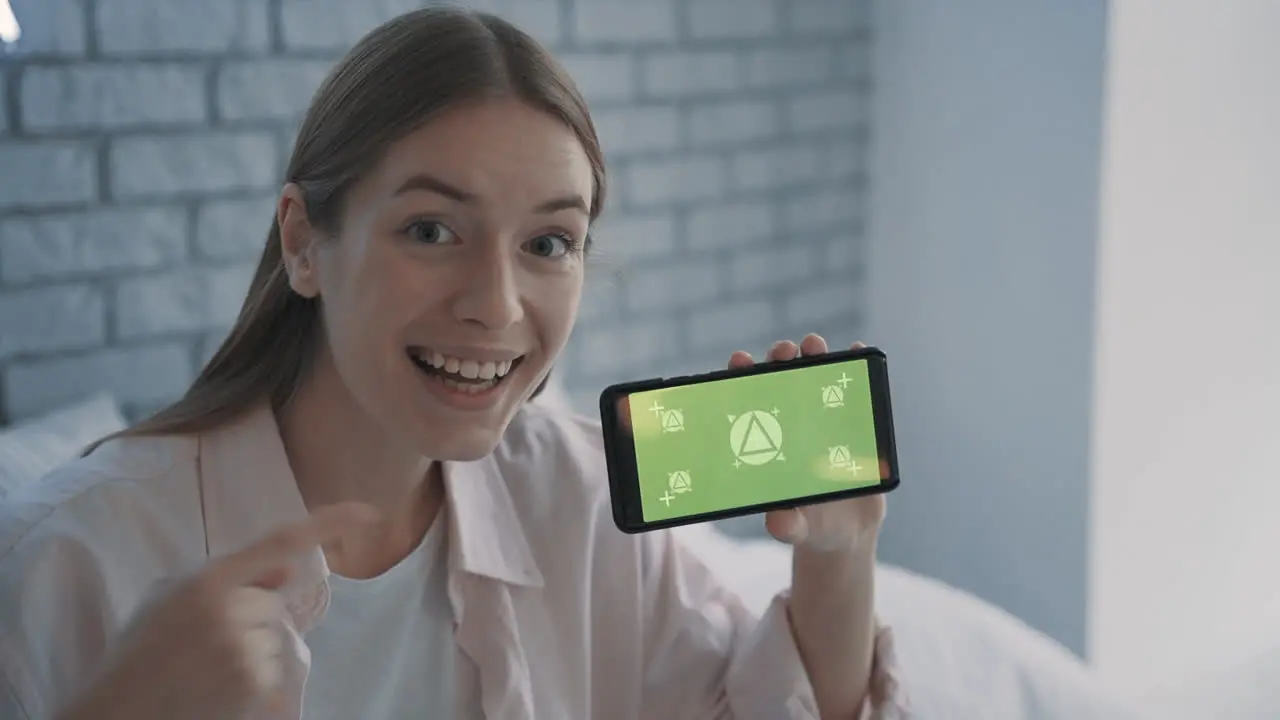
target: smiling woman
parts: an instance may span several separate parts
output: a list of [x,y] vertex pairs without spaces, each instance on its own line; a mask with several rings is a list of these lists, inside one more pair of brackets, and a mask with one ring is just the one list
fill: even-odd
[[[577,319],[592,225],[604,206],[605,176],[602,152],[584,102],[561,66],[529,36],[492,15],[438,8],[409,13],[373,31],[328,75],[301,126],[259,264],[234,329],[182,399],[146,421],[100,442],[0,513],[0,717],[86,719],[186,717],[321,720],[429,717],[579,718],[780,717],[897,717],[901,706],[887,631],[876,624],[871,601],[874,539],[884,515],[882,498],[813,515],[806,545],[796,547],[796,585],[758,618],[665,532],[626,536],[612,527],[599,425],[534,402]],[[802,348],[782,342],[770,359],[791,360]],[[811,335],[802,343],[805,354],[825,352],[825,341]],[[799,539],[795,517],[772,522]]]
[[[410,445],[440,459],[450,454],[427,444],[440,437],[438,421],[403,391],[404,374],[426,350],[441,356],[455,386],[432,382],[426,388],[457,390],[468,360],[509,362],[518,375],[503,378],[504,393],[488,396],[496,409],[489,429],[500,430],[523,401],[538,392],[576,317],[588,227],[604,207],[604,160],[586,107],[570,77],[530,38],[498,18],[450,11],[427,11],[392,22],[368,35],[328,77],[300,127],[278,211],[239,320],[184,399],[126,432],[131,435],[182,433],[213,428],[248,411],[266,396],[277,410],[293,405],[305,379],[314,387],[331,387],[326,377],[338,371],[361,411],[385,416]],[[476,407],[478,401],[435,392],[445,407]],[[530,288],[540,301],[528,321],[506,315],[523,314]],[[445,314],[460,312],[462,323],[441,332]],[[470,455],[484,454],[497,439],[490,433]],[[439,35],[429,43],[412,42],[428,27]],[[496,264],[494,250],[520,250]]]

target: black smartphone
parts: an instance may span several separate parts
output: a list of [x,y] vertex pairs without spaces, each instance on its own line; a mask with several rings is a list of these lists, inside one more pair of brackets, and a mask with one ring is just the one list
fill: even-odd
[[609,386],[599,396],[614,521],[623,532],[634,533],[890,491],[900,484],[885,354],[876,348],[863,348],[692,376],[646,380]]

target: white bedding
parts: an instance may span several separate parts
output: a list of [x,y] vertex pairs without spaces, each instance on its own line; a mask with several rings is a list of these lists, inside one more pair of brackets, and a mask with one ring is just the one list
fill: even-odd
[[[903,674],[916,718],[924,720],[1124,720],[1147,717],[1109,693],[1084,664],[1064,648],[1003,611],[955,588],[892,566],[880,566],[877,581],[877,609],[883,621],[893,627]],[[773,596],[789,583],[790,550],[768,539],[745,541],[731,539],[706,525],[676,529],[684,544],[710,566],[752,607],[761,612]]]

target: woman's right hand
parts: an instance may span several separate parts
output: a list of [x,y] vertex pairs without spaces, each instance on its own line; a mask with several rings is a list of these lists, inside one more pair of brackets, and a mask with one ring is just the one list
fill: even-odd
[[376,512],[364,505],[344,504],[321,509],[305,522],[279,530],[235,554],[213,561],[142,611],[126,630],[94,683],[57,718],[61,720],[230,720],[244,717],[261,704],[272,700],[282,681],[285,607],[277,590],[287,582],[292,560],[376,518]]

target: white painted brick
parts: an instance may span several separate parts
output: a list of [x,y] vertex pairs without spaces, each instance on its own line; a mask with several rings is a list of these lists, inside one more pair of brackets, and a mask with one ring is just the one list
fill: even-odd
[[262,253],[275,211],[276,199],[273,195],[259,198],[208,202],[201,206],[197,212],[196,231],[196,246],[203,256],[219,260],[256,258]]
[[747,338],[753,338],[777,326],[777,309],[771,302],[760,300],[744,300],[727,302],[692,312],[688,318],[687,334],[693,349],[737,347]]
[[859,228],[854,231],[838,234],[834,239],[827,242],[825,248],[822,268],[825,273],[846,277],[861,273],[862,262],[866,254],[866,246],[863,240],[862,230]]
[[268,0],[96,0],[96,20],[99,48],[104,54],[124,56],[175,53],[213,53],[264,50],[269,42]]
[[269,133],[214,133],[177,136],[120,138],[110,148],[110,174],[113,192],[120,198],[159,196],[175,196],[243,189],[265,189],[273,186],[277,175],[275,141]]
[[620,379],[629,373],[643,371],[647,374],[656,371],[656,365],[679,352],[680,336],[678,325],[673,320],[662,319],[645,321],[630,321],[599,328],[583,338],[579,346],[582,366],[600,374],[609,374]]
[[200,368],[203,368],[209,362],[225,340],[229,334],[230,328],[223,328],[215,329],[201,334],[198,344],[197,352]]
[[778,0],[690,0],[688,7],[690,34],[696,39],[763,38],[778,32],[780,12]]
[[132,278],[121,283],[116,296],[117,325],[120,337],[128,339],[177,332],[204,330],[228,326],[234,321],[240,309],[252,277],[254,265],[247,263],[228,267],[209,268],[191,267],[163,275]]
[[22,37],[10,48],[13,53],[20,56],[57,56],[62,57],[83,55],[87,48],[82,0],[9,0],[10,8],[21,25]]
[[5,329],[0,335],[0,359],[26,354],[82,349],[101,345],[105,340],[105,301],[100,291],[88,285],[57,285],[10,292],[0,294],[0,328]]
[[834,76],[833,69],[832,48],[823,44],[810,47],[778,48],[766,47],[749,50],[743,60],[745,84],[754,88],[789,88],[827,83]]
[[660,311],[669,312],[696,306],[714,298],[722,291],[719,279],[719,263],[715,261],[690,262],[685,261],[629,271],[625,276],[627,307],[640,312]]
[[805,35],[844,35],[860,29],[866,29],[870,23],[871,0],[789,0],[787,5],[790,16],[790,27],[794,33]]
[[40,207],[87,202],[95,198],[97,191],[97,166],[96,153],[92,143],[68,141],[30,143],[7,141],[0,144],[0,186],[0,209],[19,207]]
[[636,60],[633,55],[622,53],[575,53],[560,54],[557,59],[569,74],[586,100],[591,104],[608,103],[631,100],[636,94]]
[[602,259],[593,261],[586,278],[578,316],[579,322],[589,323],[599,319],[611,319],[618,317],[622,305],[620,284],[616,272],[611,272],[614,265],[606,254]]
[[676,248],[676,230],[673,216],[669,213],[647,216],[621,215],[606,216],[601,222],[600,229],[591,231],[604,257],[622,262],[630,262],[650,258],[670,256]]
[[19,102],[24,128],[33,131],[80,129],[119,129],[142,125],[177,125],[199,123],[207,118],[203,68],[187,64],[138,64],[134,65],[83,65],[56,67],[30,67],[22,75]]
[[866,124],[871,98],[854,90],[840,90],[828,89],[808,93],[792,98],[789,102],[787,110],[788,127],[795,132],[818,132],[841,129],[850,129]]
[[[860,22],[846,30],[842,7],[808,2],[774,16],[766,12],[771,0],[457,0],[467,7],[495,12],[548,44],[573,51],[560,57],[592,106],[613,174],[615,207],[597,224],[578,329],[561,364],[568,390],[592,412],[602,382],[722,367],[728,351],[814,330],[853,340],[857,306],[805,308],[831,280],[848,286],[855,301],[862,291],[866,118],[850,121],[830,95],[866,96],[869,32]],[[89,69],[102,74],[128,71],[127,56],[160,63],[201,62],[199,91],[149,82],[146,96],[118,90],[87,102],[79,90],[41,108],[39,99],[12,104],[0,124],[0,164],[12,159],[12,147],[38,144],[5,135],[18,120],[54,114],[59,132],[84,128],[94,135],[84,147],[82,185],[64,182],[44,155],[22,157],[21,187],[0,175],[0,208],[21,207],[21,216],[0,222],[0,283],[10,283],[7,298],[90,274],[118,292],[89,314],[99,331],[114,316],[120,330],[117,347],[103,348],[104,335],[66,329],[83,311],[60,323],[23,310],[20,323],[0,323],[6,344],[22,338],[53,348],[15,351],[0,366],[11,399],[33,409],[50,388],[109,385],[133,411],[157,408],[182,392],[197,359],[209,357],[238,310],[274,210],[280,146],[333,60],[375,25],[411,8],[447,0],[279,0],[285,54],[270,49],[269,14],[278,0],[14,0],[80,19],[27,33],[52,55],[84,54],[86,29],[102,28],[102,64],[17,61],[0,72],[0,92],[23,94],[19,78]],[[230,130],[140,136],[151,124],[204,123],[211,94],[213,120],[253,124],[262,143],[247,153]],[[37,217],[31,209],[94,203],[103,198],[125,206]],[[131,129],[123,138],[109,132],[105,191],[97,187],[100,130]],[[169,363],[129,356],[140,338],[163,343]],[[776,97],[781,117],[746,112],[758,99]],[[211,264],[236,263],[238,272],[202,267],[179,241],[193,240],[197,257]],[[831,210],[832,193],[845,193],[852,221]],[[77,14],[81,5],[112,13],[87,24]],[[187,238],[188,223],[159,220],[195,212],[195,238]],[[140,200],[181,199],[181,206],[134,207]],[[686,275],[701,265],[710,280],[699,284]],[[116,214],[146,213],[146,219],[111,221]],[[41,323],[61,328],[48,339]],[[103,110],[92,102],[129,104]],[[642,289],[675,288],[663,296]],[[66,361],[65,370],[38,372]],[[806,135],[778,137],[774,129]]]
[[790,232],[797,232],[813,230],[839,230],[848,228],[860,220],[862,193],[856,188],[848,186],[840,186],[813,193],[807,193],[784,204],[784,227]]
[[680,146],[681,135],[679,114],[675,108],[663,106],[634,107],[613,109],[594,113],[593,120],[606,155],[610,161],[639,153],[673,150]]
[[301,117],[307,109],[315,93],[333,65],[327,61],[288,59],[271,59],[227,63],[219,70],[216,87],[218,113],[221,118],[229,120],[291,120]]
[[422,0],[363,0],[356,2],[349,0],[280,0],[281,33],[286,47],[290,49],[345,51],[375,27],[397,16],[423,6]]
[[825,177],[830,180],[847,180],[860,177],[865,173],[868,163],[867,146],[863,141],[855,139],[833,141],[827,145]]
[[579,43],[611,43],[671,42],[677,37],[677,22],[676,5],[673,0],[591,0],[574,4],[573,39]]
[[751,191],[774,190],[810,184],[824,178],[823,171],[825,163],[822,151],[815,145],[797,144],[793,143],[760,149],[750,149],[734,153],[729,159],[729,175],[733,191]]
[[729,143],[742,143],[767,139],[777,135],[781,128],[781,114],[778,104],[768,101],[746,100],[725,100],[695,105],[690,109],[688,119],[688,142],[695,146],[715,145]]
[[708,251],[724,248],[741,248],[765,239],[777,239],[776,214],[771,206],[762,202],[734,202],[729,204],[701,206],[690,213],[687,229],[687,243],[692,250]]
[[108,391],[119,403],[157,405],[171,401],[182,394],[194,378],[189,345],[185,343],[167,343],[162,345],[107,349],[76,356],[45,359],[16,363],[8,367],[4,375],[5,395],[10,413],[20,417],[63,405],[97,392]]
[[724,195],[726,181],[724,164],[716,157],[692,157],[680,159],[633,162],[627,169],[626,176],[630,203],[639,206],[649,206],[676,203],[688,203],[719,198]]
[[646,57],[643,62],[643,72],[646,92],[656,97],[680,97],[708,93],[723,93],[739,88],[741,84],[737,59],[732,53],[717,51],[701,52],[679,52],[656,54]]
[[814,277],[821,271],[811,247],[789,240],[780,239],[772,246],[765,249],[736,253],[731,257],[729,270],[730,286],[737,293],[748,294],[759,289],[790,286]]
[[78,275],[153,268],[176,262],[186,257],[186,213],[180,208],[149,208],[125,209],[109,208],[77,213],[16,218],[0,221],[0,279],[13,284]]
[[471,9],[496,15],[506,20],[531,36],[545,46],[553,47],[563,42],[566,33],[563,26],[558,0],[466,0],[465,6]]
[[848,77],[868,81],[872,75],[872,46],[870,42],[864,41],[855,41],[843,45],[839,57],[839,66],[842,74]]
[[856,280],[844,279],[837,279],[816,285],[805,284],[795,291],[784,303],[784,317],[788,326],[797,328],[810,327],[814,324],[836,318],[856,318],[860,284]]

